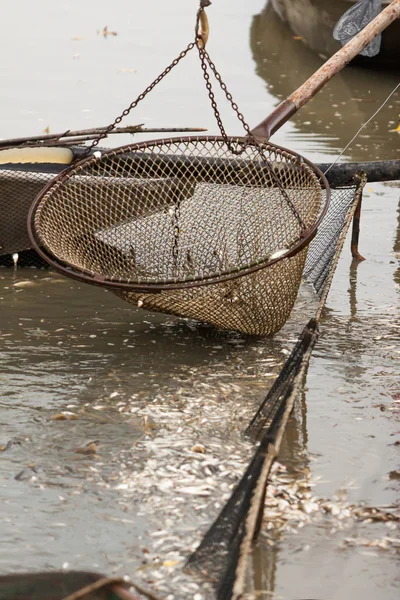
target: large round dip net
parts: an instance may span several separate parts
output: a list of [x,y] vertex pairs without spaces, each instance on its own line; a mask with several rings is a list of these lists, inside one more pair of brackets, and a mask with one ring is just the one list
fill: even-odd
[[[124,300],[147,309],[205,321],[219,328],[259,335],[273,334],[283,326],[294,304],[301,280],[309,243],[314,236],[328,201],[328,193],[317,169],[294,153],[269,144],[255,145],[248,139],[230,140],[229,147],[224,139],[208,137],[171,139],[128,146],[93,156],[62,173],[37,199],[32,215],[32,230],[36,244],[47,260],[66,275],[108,287]],[[231,144],[242,145],[240,156],[236,156],[230,149]]]
[[[201,0],[196,19],[195,38],[179,55],[93,143],[82,160],[74,163],[64,171],[38,196],[31,209],[28,226],[32,243],[44,259],[64,274],[91,283],[107,287],[126,301],[146,309],[199,320],[221,328],[252,335],[272,335],[281,328],[289,316],[299,289],[309,244],[315,235],[329,203],[329,185],[318,168],[295,153],[260,140],[251,131],[205,48],[209,33],[208,22],[204,8],[210,4],[209,0]],[[204,82],[221,136],[165,139],[126,146],[88,157],[91,150],[195,47],[198,51]],[[227,136],[211,83],[211,77],[218,83],[244,131],[243,137]],[[288,117],[291,110],[276,111],[272,120],[275,131]]]

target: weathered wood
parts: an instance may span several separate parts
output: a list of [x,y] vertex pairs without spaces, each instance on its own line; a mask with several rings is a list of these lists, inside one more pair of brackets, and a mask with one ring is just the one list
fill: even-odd
[[297,110],[309,101],[330,79],[339,72],[369,44],[374,38],[391,24],[396,18],[400,17],[400,0],[392,0],[394,1],[374,19],[358,34],[340,50],[335,54],[302,85],[288,99],[293,102]]

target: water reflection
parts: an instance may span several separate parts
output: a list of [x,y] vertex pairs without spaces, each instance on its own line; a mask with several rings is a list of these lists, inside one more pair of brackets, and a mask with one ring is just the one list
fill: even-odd
[[[338,75],[291,119],[296,127],[296,132],[288,135],[288,139],[305,152],[323,150],[335,154],[347,144],[362,124],[366,122],[379,107],[399,82],[398,75],[354,67],[348,67]],[[305,46],[300,40],[296,40],[288,26],[281,21],[268,2],[263,11],[253,19],[250,35],[250,43],[256,65],[256,72],[266,82],[268,91],[280,100],[287,97],[321,66],[323,60]],[[398,91],[359,136],[345,154],[348,160],[358,161],[394,159],[400,157],[399,134],[389,131],[396,128],[400,107],[400,92]]]
[[397,227],[393,250],[396,258],[399,264],[398,268],[395,272],[394,277],[395,284],[400,287],[400,184],[398,184],[399,190],[399,205],[397,211]]
[[356,260],[353,260],[350,267],[349,272],[349,292],[350,312],[352,319],[355,319],[357,314],[357,292],[356,294],[357,286],[357,272],[360,262]]
[[[309,467],[309,458],[307,448],[308,435],[307,430],[307,411],[306,394],[303,390],[296,402],[284,434],[278,459],[287,468],[287,474],[295,480],[296,476],[305,473]],[[267,541],[262,533],[253,550],[250,569],[251,579],[249,586],[255,593],[273,596],[275,591],[275,584],[279,567],[280,557],[280,544],[279,535],[272,534]]]
[[[283,20],[289,24],[294,35],[300,36],[302,42],[319,54],[327,58],[340,49],[341,45],[333,37],[333,29],[340,18],[349,8],[351,4],[355,4],[357,0],[307,0],[271,0],[272,5]],[[396,21],[383,33],[381,46],[379,54],[372,59],[359,56],[354,60],[366,67],[379,67],[400,68],[396,59],[399,51],[398,36],[400,29],[400,21]],[[382,0],[383,9],[392,0]]]

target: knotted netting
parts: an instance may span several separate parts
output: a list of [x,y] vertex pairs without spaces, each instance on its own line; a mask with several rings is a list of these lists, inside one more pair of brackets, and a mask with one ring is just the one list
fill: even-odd
[[367,177],[360,173],[354,177],[353,185],[344,185],[332,190],[331,204],[317,235],[310,246],[305,269],[305,273],[320,299],[314,318],[308,322],[273,385],[248,425],[244,433],[257,443],[253,457],[240,481],[215,521],[205,534],[198,548],[188,559],[187,566],[189,570],[213,582],[217,600],[238,600],[248,590],[252,588],[249,559],[254,541],[259,531],[263,518],[263,510],[270,469],[278,453],[287,423],[297,397],[303,386],[312,351],[319,334],[318,321],[322,313],[339,258],[354,214],[360,202]]
[[[227,144],[224,138],[207,137],[163,140],[124,147],[95,156],[62,173],[37,200],[32,215],[32,230],[36,245],[52,265],[64,274],[107,287],[125,300],[146,309],[205,321],[217,327],[254,335],[272,335],[285,323],[295,302],[307,256],[307,249],[327,208],[329,197],[328,185],[315,167],[296,154],[267,143],[254,145],[251,141],[238,138]],[[233,143],[243,144],[239,157],[230,149]]]

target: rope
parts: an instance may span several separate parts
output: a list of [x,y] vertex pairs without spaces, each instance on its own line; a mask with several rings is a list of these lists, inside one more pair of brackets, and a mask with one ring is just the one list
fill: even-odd
[[324,173],[326,175],[329,171],[338,161],[342,157],[345,152],[362,131],[372,120],[383,108],[394,94],[400,87],[400,83],[399,82],[382,104],[368,120],[363,124],[350,141],[341,152],[334,161]]

